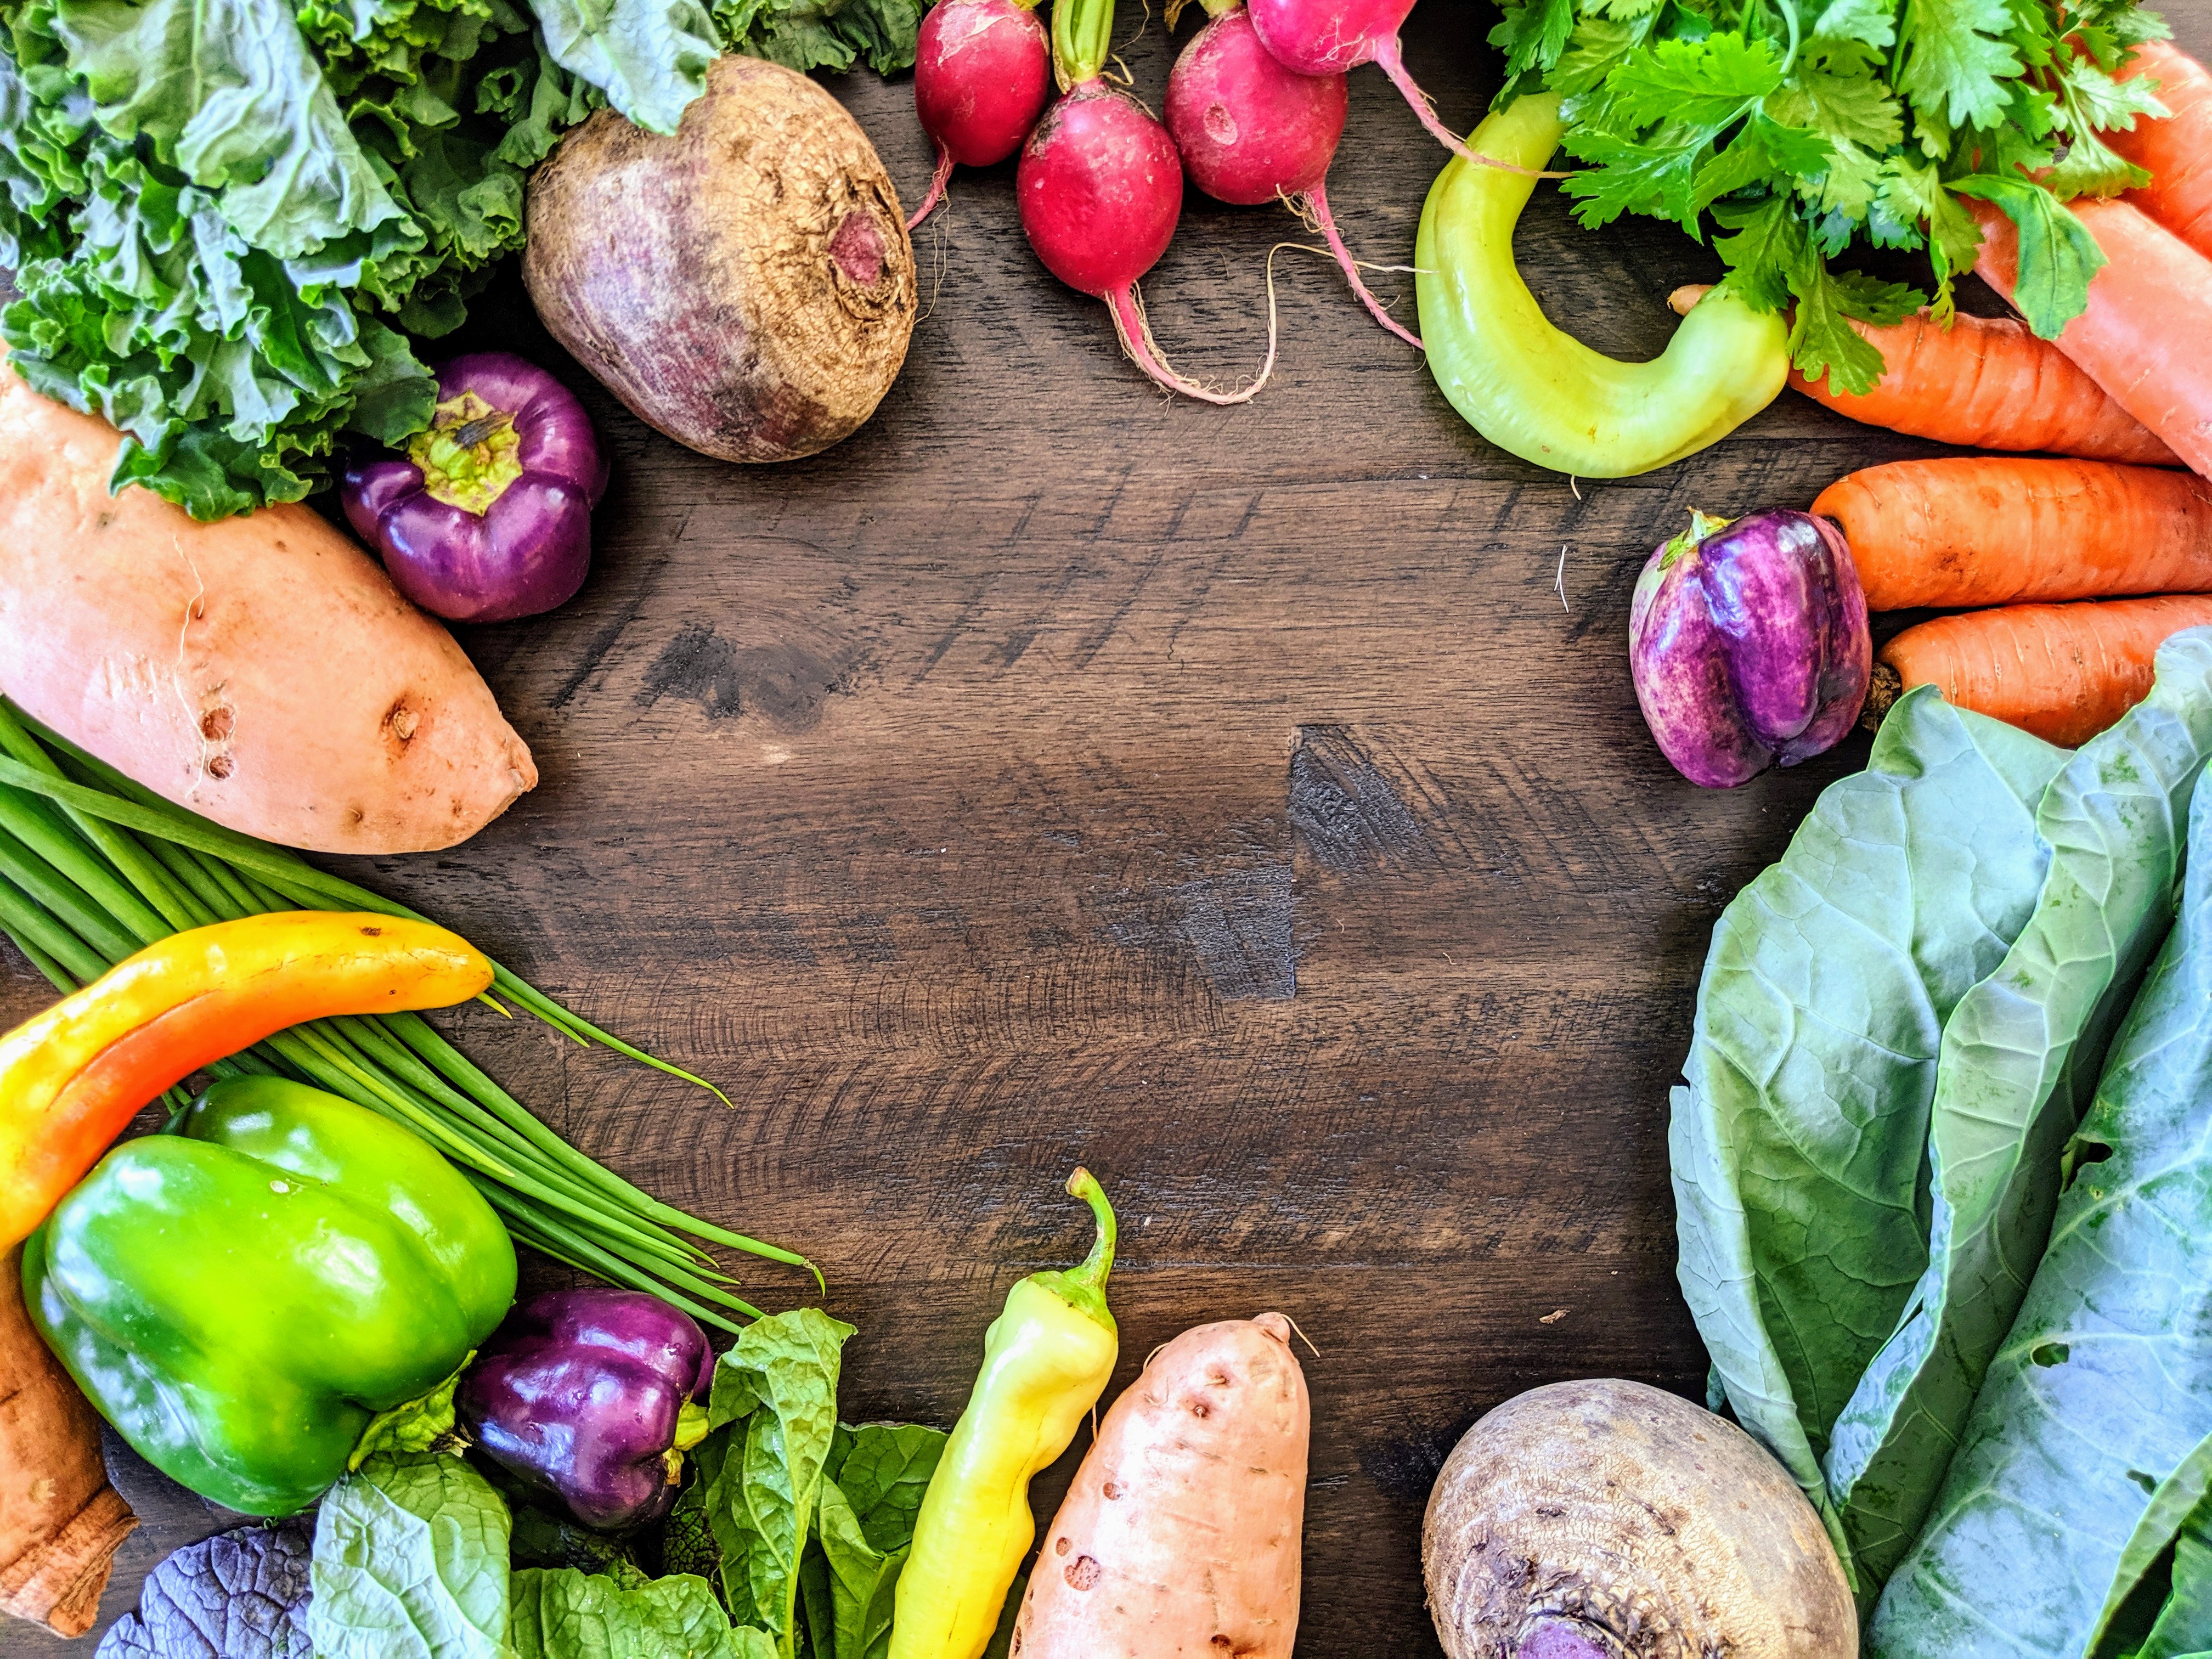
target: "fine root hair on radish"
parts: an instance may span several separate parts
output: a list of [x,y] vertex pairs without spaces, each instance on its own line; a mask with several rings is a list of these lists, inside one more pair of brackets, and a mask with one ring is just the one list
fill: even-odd
[[1284,246],[1300,246],[1294,244],[1277,244],[1269,250],[1266,268],[1268,319],[1267,349],[1260,372],[1252,383],[1233,392],[1222,392],[1182,375],[1166,363],[1152,334],[1140,295],[1135,283],[1103,296],[1125,353],[1161,387],[1219,407],[1249,403],[1267,385],[1276,362],[1279,338],[1273,257]]
[[[1418,350],[1426,350],[1421,338],[1391,316],[1383,302],[1369,289],[1360,273],[1363,263],[1352,254],[1338,231],[1328,203],[1324,180],[1295,198],[1281,198],[1310,233],[1322,236],[1327,244],[1326,253],[1336,262],[1357,298],[1380,325]],[[1310,252],[1323,252],[1298,243],[1277,245],[1297,247]],[[1404,269],[1371,266],[1368,269]]]
[[908,219],[905,227],[910,235],[943,198],[954,167],[954,160],[949,149],[940,142],[936,144],[937,159],[931,182],[920,205]]

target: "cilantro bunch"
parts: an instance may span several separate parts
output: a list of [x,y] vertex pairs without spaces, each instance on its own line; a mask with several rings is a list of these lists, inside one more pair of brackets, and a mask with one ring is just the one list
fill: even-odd
[[[1795,303],[1790,349],[1799,370],[1847,392],[1866,392],[1881,374],[1881,356],[1845,319],[1888,325],[1923,304],[1948,319],[1956,274],[1971,268],[1982,234],[1964,198],[1991,203],[2019,228],[2018,307],[2035,333],[2050,338],[2081,310],[2103,253],[2062,203],[2077,195],[2112,195],[2145,180],[2098,136],[2166,112],[2142,81],[2116,79],[2136,45],[2168,33],[2160,18],[2127,0],[1711,0],[1701,9],[1684,0],[1507,0],[1490,40],[1506,53],[1508,80],[1498,102],[1538,90],[1561,94],[1567,153],[1585,165],[1565,183],[1584,226],[1602,226],[1626,211],[1677,221],[1695,238],[1710,213],[1729,283],[1763,312]],[[1831,266],[1862,238],[1874,247],[1925,251],[1934,277],[1934,294]]]

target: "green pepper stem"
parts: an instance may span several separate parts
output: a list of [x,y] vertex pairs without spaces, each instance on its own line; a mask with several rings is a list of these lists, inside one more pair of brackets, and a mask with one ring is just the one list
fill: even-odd
[[1109,55],[1114,15],[1114,0],[1054,0],[1051,21],[1052,56],[1057,83],[1063,94],[1100,76]]

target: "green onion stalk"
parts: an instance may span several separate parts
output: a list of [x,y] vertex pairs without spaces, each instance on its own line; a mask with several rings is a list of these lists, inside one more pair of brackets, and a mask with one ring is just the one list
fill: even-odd
[[[289,851],[219,826],[156,795],[54,733],[0,696],[0,927],[36,969],[64,994],[88,984],[140,949],[180,931],[258,914],[296,908],[359,910],[424,921],[417,913],[316,867]],[[331,1091],[415,1130],[465,1172],[500,1213],[516,1241],[601,1279],[658,1295],[708,1325],[735,1332],[734,1316],[761,1316],[702,1246],[723,1246],[820,1273],[801,1255],[704,1222],[658,1200],[563,1141],[416,1013],[325,1019],[289,1029],[210,1068],[218,1075],[276,1074]],[[599,1044],[724,1097],[703,1079],[629,1045],[569,1011],[497,963],[493,990],[580,1044]],[[185,1102],[175,1088],[165,1098],[173,1109]]]

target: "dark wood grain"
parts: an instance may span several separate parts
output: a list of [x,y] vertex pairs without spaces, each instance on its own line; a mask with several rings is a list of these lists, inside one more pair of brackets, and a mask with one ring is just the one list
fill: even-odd
[[[1089,1223],[1058,1186],[1078,1160],[1099,1171],[1121,1208],[1121,1379],[1187,1324],[1279,1307],[1318,1345],[1302,1651],[1319,1656],[1434,1654],[1417,1554],[1422,1502],[1443,1454],[1474,1417],[1518,1389],[1564,1376],[1619,1374],[1699,1394],[1706,1362],[1676,1290],[1665,1124],[1710,924],[1734,890],[1777,854],[1820,787],[1863,763],[1865,740],[1726,794],[1686,785],[1656,753],[1634,708],[1623,641],[1634,572],[1688,513],[1802,504],[1844,471],[1932,447],[1850,424],[1791,394],[1715,449],[1650,477],[1578,486],[1488,448],[1446,406],[1415,354],[1370,324],[1322,261],[1280,256],[1281,366],[1255,404],[1227,412],[1162,398],[1121,358],[1103,309],[1052,282],[1026,251],[1005,169],[962,174],[918,246],[932,299],[902,379],[860,434],[814,461],[747,471],[702,459],[647,431],[578,375],[617,463],[591,583],[559,616],[465,636],[542,768],[541,787],[467,847],[349,872],[452,923],[585,1013],[720,1081],[735,1106],[477,1010],[452,1019],[469,1048],[578,1144],[676,1203],[811,1253],[860,1335],[848,1354],[847,1414],[948,1421],[960,1408],[986,1324],[1016,1277],[1081,1254]],[[1522,264],[1551,312],[1608,352],[1648,356],[1667,337],[1666,293],[1717,268],[1680,230],[1638,220],[1584,234],[1547,192],[1525,215]],[[1294,221],[1196,200],[1146,293],[1157,335],[1186,373],[1239,380],[1264,349],[1263,257]],[[1437,150],[1373,70],[1359,71],[1331,194],[1348,239],[1376,264],[1404,265]],[[1496,83],[1488,8],[1428,0],[1407,31],[1408,60],[1449,122],[1471,125]],[[221,1522],[125,1455],[118,1476],[149,1522],[125,1552],[105,1612],[120,1613],[159,1554]],[[927,173],[906,82],[836,82],[909,190]],[[511,280],[485,296],[468,337],[556,361]],[[1124,59],[1156,105],[1172,52],[1156,19]],[[2184,44],[2212,50],[2212,3],[2173,8]],[[44,999],[12,957],[0,996],[11,1019]],[[762,1273],[753,1294],[787,1306],[801,1281]],[[1410,277],[1378,273],[1376,286],[1410,315]],[[1073,1456],[1035,1495],[1048,1515]],[[52,1650],[13,1630],[0,1655]]]

